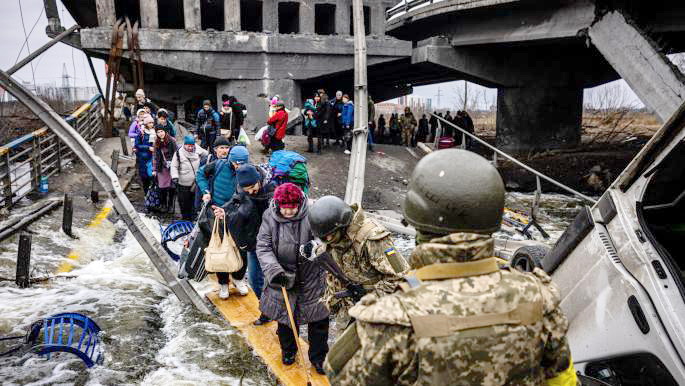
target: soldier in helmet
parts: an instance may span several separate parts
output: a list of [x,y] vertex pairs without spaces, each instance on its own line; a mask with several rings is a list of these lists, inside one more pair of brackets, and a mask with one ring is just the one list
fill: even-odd
[[[357,320],[340,337],[327,356],[326,368],[332,384],[455,385],[540,385],[553,379],[556,385],[576,385],[576,378],[566,337],[568,323],[559,306],[560,294],[548,275],[537,268],[532,274],[499,267],[494,257],[492,233],[499,229],[504,205],[504,185],[496,169],[482,157],[464,150],[448,149],[429,154],[420,161],[414,170],[403,207],[406,220],[417,229],[417,246],[409,259],[412,268],[396,293],[384,296],[369,294],[348,311]],[[455,169],[454,165],[470,165]]]
[[336,321],[341,328],[346,327],[349,321],[347,310],[368,291],[379,293],[391,293],[396,286],[396,282],[409,267],[406,261],[395,248],[389,231],[373,219],[366,217],[360,206],[347,204],[336,196],[324,196],[315,201],[309,212],[309,221],[314,234],[322,243],[315,241],[302,251],[304,256],[311,259],[319,258],[323,261],[328,261],[327,269],[331,272],[338,270],[338,274],[329,274],[325,299],[332,313],[336,313]]

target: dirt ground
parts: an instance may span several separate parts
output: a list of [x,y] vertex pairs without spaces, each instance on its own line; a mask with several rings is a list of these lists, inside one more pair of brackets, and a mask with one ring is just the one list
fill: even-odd
[[[362,206],[368,210],[391,209],[398,210],[406,192],[408,180],[418,160],[405,147],[385,145],[374,145],[374,153],[367,152],[367,158],[365,178],[366,186]],[[344,198],[350,157],[344,154],[343,149],[332,145],[320,154],[306,152],[307,146],[306,136],[287,136],[285,140],[287,149],[297,151],[307,158],[312,187],[310,193],[313,198],[329,195],[334,195]],[[260,151],[262,145],[253,140],[250,149],[252,160],[258,163],[267,162],[267,156]]]

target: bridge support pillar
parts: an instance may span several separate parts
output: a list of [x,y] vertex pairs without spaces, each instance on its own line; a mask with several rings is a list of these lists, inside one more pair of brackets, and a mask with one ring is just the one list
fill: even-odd
[[497,102],[496,137],[496,146],[504,151],[518,154],[534,151],[550,149],[571,148],[580,144],[581,134],[583,87],[567,86],[563,87],[540,85],[517,88],[499,88]]

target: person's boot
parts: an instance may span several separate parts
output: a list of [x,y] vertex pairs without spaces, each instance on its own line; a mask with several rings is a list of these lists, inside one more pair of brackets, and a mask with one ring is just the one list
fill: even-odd
[[258,326],[260,326],[270,322],[271,320],[263,314],[261,314],[259,318],[253,322],[253,325]]
[[223,300],[224,300],[228,299],[230,295],[229,291],[229,287],[228,284],[222,284],[220,285],[219,298]]
[[283,351],[282,354],[282,363],[285,365],[292,365],[295,361],[297,352],[288,353],[288,352]]
[[317,373],[321,375],[326,375],[326,373],[323,367],[323,362],[315,362],[313,361],[311,362]]

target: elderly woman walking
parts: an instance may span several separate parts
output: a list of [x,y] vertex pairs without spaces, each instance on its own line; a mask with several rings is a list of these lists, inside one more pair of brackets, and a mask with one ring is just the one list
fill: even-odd
[[158,186],[160,190],[160,195],[161,211],[166,212],[173,213],[175,208],[174,201],[174,186],[171,175],[171,163],[174,155],[177,149],[175,139],[166,131],[164,126],[157,125],[156,130],[157,137],[154,143],[153,164],[153,174],[156,178]]
[[260,310],[267,317],[278,322],[277,332],[282,352],[282,362],[287,365],[294,364],[297,352],[297,345],[290,324],[281,287],[286,287],[291,308],[294,312],[294,319],[298,327],[304,324],[308,324],[309,358],[318,373],[323,374],[323,362],[328,351],[329,311],[321,300],[325,289],[325,273],[320,266],[307,260],[300,256],[299,247],[313,239],[308,219],[308,210],[307,201],[301,189],[292,183],[285,183],[275,190],[272,205],[265,211],[257,239],[257,256],[268,284],[260,300]]

